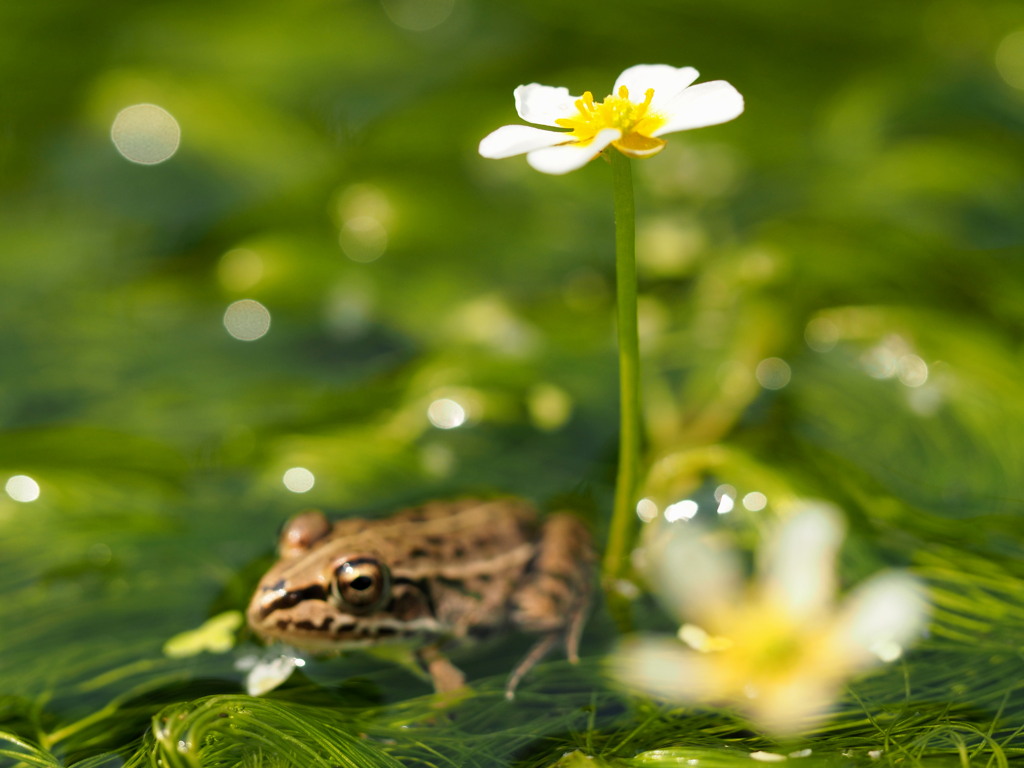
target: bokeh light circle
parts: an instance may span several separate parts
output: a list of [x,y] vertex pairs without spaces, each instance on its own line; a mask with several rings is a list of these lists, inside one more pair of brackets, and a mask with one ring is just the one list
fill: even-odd
[[137,104],[123,109],[116,115],[111,128],[111,138],[118,152],[130,162],[145,165],[154,165],[164,162],[174,155],[179,147],[181,134],[180,127],[177,121],[169,112],[158,106],[151,104]]
[[788,385],[791,379],[791,369],[787,362],[778,357],[773,357],[762,360],[756,367],[755,375],[759,384],[764,388],[770,390],[779,390]]
[[41,492],[40,487],[34,479],[26,475],[16,475],[9,478],[5,485],[5,490],[9,497],[16,501],[25,503],[32,502],[38,499]]
[[288,490],[297,493],[306,493],[314,487],[315,483],[315,477],[311,471],[303,467],[294,467],[287,470],[284,474],[282,479],[285,486]]
[[271,320],[270,314],[266,307],[257,301],[249,299],[242,299],[231,304],[224,313],[223,322],[225,328],[232,337],[242,341],[252,341],[263,337],[269,331]]
[[1024,91],[1024,27],[1011,32],[1002,39],[995,52],[995,66],[1003,80],[1012,87]]
[[417,32],[424,32],[436,28],[448,19],[452,12],[455,4],[454,0],[381,0],[382,6],[388,16],[395,25],[408,31]]
[[464,424],[468,415],[462,405],[450,398],[440,398],[432,402],[428,407],[427,414],[429,421],[436,427],[442,429],[451,429],[456,428]]

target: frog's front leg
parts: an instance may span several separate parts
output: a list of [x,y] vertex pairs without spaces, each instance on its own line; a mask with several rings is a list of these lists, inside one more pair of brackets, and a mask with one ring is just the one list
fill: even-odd
[[437,644],[433,644],[417,649],[416,657],[422,668],[430,675],[437,693],[445,693],[462,688],[465,684],[465,674],[453,664],[441,651]]
[[519,680],[548,653],[558,641],[564,639],[569,660],[573,663],[578,662],[578,645],[590,598],[593,580],[594,553],[589,532],[580,520],[569,514],[559,513],[549,517],[543,525],[536,555],[528,567],[521,584],[512,600],[512,621],[524,631],[541,632],[545,634],[511,673],[506,688],[506,697],[512,699]]

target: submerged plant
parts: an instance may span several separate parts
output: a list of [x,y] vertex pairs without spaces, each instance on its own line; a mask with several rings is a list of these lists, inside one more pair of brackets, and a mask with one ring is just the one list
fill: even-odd
[[571,96],[567,88],[532,84],[518,86],[514,92],[517,113],[524,121],[548,128],[514,125],[499,127],[480,142],[479,151],[484,157],[498,159],[526,154],[529,165],[548,174],[562,174],[579,168],[604,152],[612,164],[615,209],[617,303],[620,369],[620,442],[614,506],[603,570],[606,586],[614,586],[627,567],[640,448],[639,355],[635,253],[635,211],[629,158],[649,157],[665,147],[664,134],[726,122],[743,113],[743,97],[726,81],[714,81],[693,85],[699,74],[694,68],[643,64],[628,68],[617,78],[611,95],[597,103],[589,90],[580,97]]
[[745,584],[737,552],[722,545],[696,523],[676,522],[647,551],[647,570],[652,582],[661,586],[661,596],[682,624],[677,638],[655,637],[630,639],[622,645],[612,660],[614,674],[625,684],[674,701],[726,705],[737,709],[766,731],[785,737],[802,731],[812,718],[830,710],[847,678],[878,663],[895,660],[922,629],[928,608],[920,581],[903,571],[888,571],[873,576],[841,602],[835,600],[835,558],[844,533],[842,518],[834,508],[817,504],[783,522],[761,548],[757,579]]

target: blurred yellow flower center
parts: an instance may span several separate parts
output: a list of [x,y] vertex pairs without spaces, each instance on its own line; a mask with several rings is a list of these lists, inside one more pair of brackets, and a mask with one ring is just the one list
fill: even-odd
[[827,668],[833,661],[815,649],[821,636],[811,629],[795,625],[778,615],[767,606],[756,605],[740,611],[729,622],[724,635],[714,635],[693,624],[683,624],[678,633],[678,638],[695,650],[715,657],[718,673],[729,687],[745,690],[747,696],[758,696],[764,686],[786,685],[795,675],[817,669],[816,676],[827,677],[831,671]]
[[591,92],[586,92],[575,103],[579,114],[555,121],[559,126],[569,129],[576,144],[587,145],[603,130],[610,128],[621,131],[621,136],[612,145],[628,156],[641,157],[652,155],[661,150],[666,142],[650,135],[667,121],[662,115],[650,112],[650,105],[654,95],[654,89],[647,89],[643,102],[630,101],[628,88],[624,85],[619,88],[618,95],[610,95],[601,102],[595,102]]
[[797,625],[778,615],[767,606],[759,605],[741,612],[727,634],[730,642],[727,646],[724,638],[718,639],[718,672],[731,690],[743,690],[747,698],[772,697],[804,676],[819,680],[829,680],[842,665],[828,653],[824,630],[818,627]]

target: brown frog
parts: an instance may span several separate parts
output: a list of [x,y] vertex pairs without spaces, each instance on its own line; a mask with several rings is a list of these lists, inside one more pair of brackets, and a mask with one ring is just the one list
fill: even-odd
[[590,596],[594,557],[590,535],[582,523],[570,514],[556,513],[540,521],[533,507],[520,499],[436,501],[381,519],[346,519],[332,523],[318,510],[298,514],[283,529],[279,543],[279,560],[261,580],[248,609],[248,623],[259,636],[313,652],[332,652],[396,642],[410,645],[440,693],[462,687],[465,676],[445,656],[441,648],[513,628],[542,635],[509,677],[505,694],[511,699],[520,680],[558,641],[564,641],[569,659],[574,662]]

